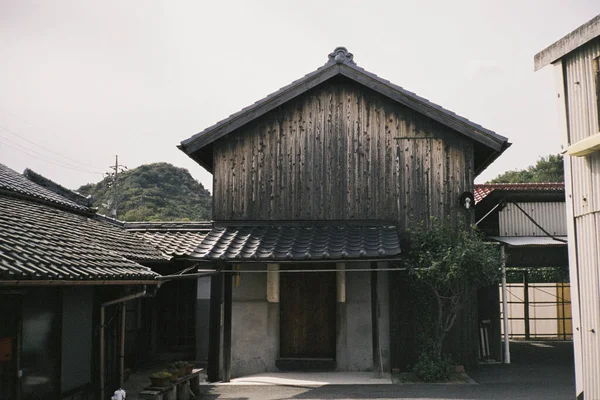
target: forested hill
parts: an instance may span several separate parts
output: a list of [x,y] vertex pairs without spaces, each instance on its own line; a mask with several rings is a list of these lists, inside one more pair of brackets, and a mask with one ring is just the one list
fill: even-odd
[[[117,216],[120,221],[165,221],[208,220],[211,216],[211,196],[201,183],[195,180],[186,169],[177,167],[167,163],[155,163],[141,166],[118,174],[118,205]],[[99,208],[98,212],[110,216],[115,216],[111,212],[114,195],[113,177],[109,177],[95,184],[87,184],[76,190],[80,193],[86,195],[92,195],[94,199],[94,206]]]

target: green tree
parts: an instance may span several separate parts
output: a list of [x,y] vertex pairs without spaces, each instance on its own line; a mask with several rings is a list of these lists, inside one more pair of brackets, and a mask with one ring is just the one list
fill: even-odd
[[564,182],[564,173],[563,156],[559,154],[555,155],[550,155],[540,158],[536,164],[525,169],[504,172],[487,183],[533,183],[556,182]]
[[484,241],[480,232],[473,226],[466,227],[461,222],[456,229],[449,219],[444,221],[433,218],[428,226],[421,224],[409,232],[410,248],[405,258],[405,262],[411,274],[430,291],[434,298],[434,306],[436,311],[430,331],[430,348],[425,350],[436,360],[442,360],[442,343],[447,334],[453,326],[460,311],[479,287],[490,285],[499,280],[501,263],[498,249]]
[[[203,220],[210,219],[212,199],[210,194],[185,168],[179,168],[167,163],[155,163],[141,166],[119,174],[119,180],[118,219],[125,221],[174,221]],[[97,183],[82,186],[77,191],[85,195],[92,195],[94,199],[94,205],[99,208],[99,213],[109,215],[114,194],[111,180],[106,179]]]

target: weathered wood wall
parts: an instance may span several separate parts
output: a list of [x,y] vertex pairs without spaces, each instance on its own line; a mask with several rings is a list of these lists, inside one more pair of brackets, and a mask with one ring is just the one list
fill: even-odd
[[456,213],[459,195],[464,191],[473,191],[473,142],[446,127],[351,81],[340,78],[329,81],[289,102],[215,143],[214,197],[213,218],[217,220],[311,220],[388,219],[406,223],[411,216],[420,219],[430,215],[443,216]]

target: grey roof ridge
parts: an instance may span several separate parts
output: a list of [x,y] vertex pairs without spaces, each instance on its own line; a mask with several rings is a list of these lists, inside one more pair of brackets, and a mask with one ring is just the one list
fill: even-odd
[[537,53],[534,57],[534,72],[556,61],[577,48],[598,37],[600,37],[600,14],[577,28],[549,46]]
[[124,221],[122,226],[127,230],[133,232],[167,232],[171,231],[182,232],[190,232],[211,230],[212,226],[212,221],[158,221],[154,222],[138,221]]
[[[209,127],[187,139],[182,141],[178,148],[189,155],[230,132],[242,125],[238,121],[249,122],[241,117],[249,116],[253,119],[266,113],[284,102],[293,98],[323,82],[337,75],[343,75],[368,87],[368,82],[360,82],[360,76],[382,85],[388,89],[386,93],[382,93],[381,88],[371,88],[386,96],[390,97],[390,89],[405,98],[403,102],[397,95],[390,98],[419,112],[423,113],[423,110],[415,109],[416,104],[436,113],[441,113],[454,120],[460,124],[453,126],[449,126],[446,120],[424,113],[429,117],[492,148],[497,151],[501,151],[509,146],[508,139],[465,118],[382,78],[356,65],[353,60],[351,55],[344,47],[338,47],[330,54],[328,62],[316,70],[298,79]],[[351,57],[340,61],[331,56],[342,50]],[[469,127],[479,133],[482,137],[468,133],[464,128]],[[358,72],[359,75],[353,74],[352,71]]]
[[28,168],[26,168],[22,175],[32,182],[41,186],[84,207],[92,207],[93,200],[92,196],[85,196],[73,190],[69,189],[38,173]]
[[32,202],[40,204],[68,212],[88,217],[91,217],[95,215],[95,211],[93,209],[82,206],[77,207],[65,203],[61,203],[54,200],[47,199],[39,195],[32,193],[25,192],[21,190],[13,188],[12,189],[8,189],[0,187],[0,195],[2,195]]

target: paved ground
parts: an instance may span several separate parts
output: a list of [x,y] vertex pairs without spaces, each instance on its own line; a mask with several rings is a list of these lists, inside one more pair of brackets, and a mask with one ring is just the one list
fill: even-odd
[[199,398],[208,400],[221,399],[250,400],[303,399],[410,399],[418,400],[471,399],[491,400],[495,399],[528,400],[535,399],[554,400],[575,399],[572,346],[571,342],[529,342],[525,343],[513,342],[511,345],[513,365],[482,365],[479,371],[470,374],[477,384],[454,385],[442,384],[418,384],[396,385],[392,384],[354,385],[331,384],[322,386],[282,384],[274,385],[212,385],[200,386],[203,394]]

